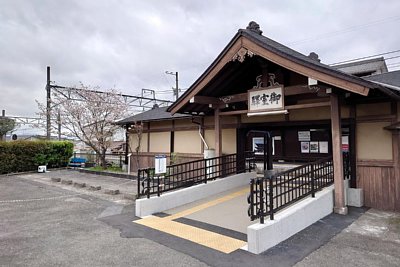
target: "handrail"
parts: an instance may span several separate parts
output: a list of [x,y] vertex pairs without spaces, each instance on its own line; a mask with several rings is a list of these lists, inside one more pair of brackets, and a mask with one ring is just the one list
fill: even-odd
[[238,154],[230,154],[212,158],[198,160],[177,164],[169,165],[165,174],[155,175],[155,168],[138,169],[138,197],[146,196],[148,198],[153,195],[160,195],[165,192],[191,186],[198,184],[225,177],[229,175],[250,171],[254,168],[255,164],[254,152],[245,152],[242,157],[238,157]]
[[248,203],[249,205],[248,214],[251,220],[260,219],[260,223],[264,223],[264,217],[269,216],[272,221],[274,218],[274,214],[280,210],[310,195],[314,197],[316,191],[321,190],[325,187],[333,183],[333,164],[332,157],[329,157],[285,171],[273,174],[266,170],[264,177],[251,179],[250,184],[250,193],[248,197]]

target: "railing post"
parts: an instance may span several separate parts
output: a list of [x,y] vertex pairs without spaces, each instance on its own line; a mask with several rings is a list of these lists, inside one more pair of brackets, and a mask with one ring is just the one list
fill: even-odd
[[157,196],[160,197],[160,175],[157,175]]
[[311,164],[311,194],[314,199],[315,195],[315,186],[314,182],[315,178],[314,168],[314,164]]
[[138,170],[137,181],[137,197],[140,198],[140,176],[141,172],[139,168]]
[[207,181],[207,169],[208,171],[207,164],[207,159],[204,159],[204,182],[206,185]]
[[260,187],[260,212],[259,210],[260,216],[260,223],[263,224],[264,224],[264,193],[264,188],[263,183],[264,185],[264,179],[261,179],[257,181],[260,182],[259,189]]
[[150,169],[146,169],[148,170],[147,175],[147,198],[150,198]]
[[271,175],[269,175],[269,186],[268,190],[269,200],[269,208],[270,216],[270,220],[274,220],[274,211],[273,194],[273,176]]
[[251,179],[250,184],[250,193],[248,197],[249,210],[248,214],[252,221],[254,217],[254,179]]

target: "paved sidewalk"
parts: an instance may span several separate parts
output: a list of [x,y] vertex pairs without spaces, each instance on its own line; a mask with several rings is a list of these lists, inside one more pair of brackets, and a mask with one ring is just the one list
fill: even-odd
[[400,213],[387,212],[370,209],[356,221],[326,244],[306,257],[306,258],[294,266],[296,267],[325,266],[369,266],[373,267],[380,266],[400,266]]

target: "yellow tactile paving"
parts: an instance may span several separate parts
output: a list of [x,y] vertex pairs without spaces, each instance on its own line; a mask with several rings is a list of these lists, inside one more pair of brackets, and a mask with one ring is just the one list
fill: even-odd
[[133,222],[176,236],[188,240],[213,249],[226,253],[230,253],[246,245],[245,241],[240,240],[202,229],[181,223],[173,221],[174,220],[224,202],[248,193],[249,189],[247,187],[240,190],[229,194],[225,196],[191,208],[163,218],[152,216],[150,216]]
[[246,188],[227,195],[223,197],[216,199],[200,205],[194,207],[177,213],[166,217],[163,219],[173,220],[179,218],[184,217],[188,215],[199,211],[210,207],[230,200],[237,197],[247,193],[249,192],[249,190],[246,186]]
[[225,253],[230,253],[246,245],[246,242],[241,240],[236,239],[216,233],[184,224],[170,220],[165,218],[161,218],[153,216],[150,216],[143,219],[135,221],[134,222],[178,237],[194,242],[199,244],[219,251]]

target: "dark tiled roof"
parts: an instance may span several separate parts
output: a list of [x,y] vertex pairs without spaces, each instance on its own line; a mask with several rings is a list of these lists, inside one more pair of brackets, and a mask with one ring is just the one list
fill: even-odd
[[241,29],[238,33],[254,41],[266,49],[284,57],[295,62],[315,70],[346,80],[369,88],[374,88],[375,86],[369,82],[363,79],[343,72],[335,69],[327,65],[313,59],[279,43],[275,41],[264,36],[258,34],[250,30],[245,30]]
[[181,114],[177,113],[173,115],[171,115],[171,113],[166,111],[168,107],[161,107],[159,108],[155,108],[135,115],[117,122],[115,123],[121,125],[132,123],[140,121],[144,122],[149,121],[154,121],[169,120],[174,119],[191,118],[192,116],[193,115]]
[[396,71],[394,71],[380,74],[368,76],[364,78],[370,81],[373,81],[378,82],[383,84],[388,85],[399,87],[400,87],[400,70]]
[[320,72],[366,87],[371,88],[376,88],[376,85],[366,80],[346,73],[331,67],[307,56],[264,36],[257,32],[249,29],[240,29],[237,33],[209,67],[206,70],[193,84],[174,104],[170,106],[168,110],[170,110],[174,107],[192,91],[203,78],[207,76],[214,67],[225,54],[240,37],[243,36],[259,45],[267,50],[279,55],[292,61]]

